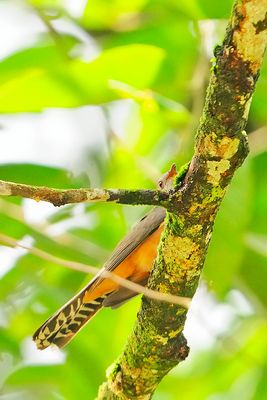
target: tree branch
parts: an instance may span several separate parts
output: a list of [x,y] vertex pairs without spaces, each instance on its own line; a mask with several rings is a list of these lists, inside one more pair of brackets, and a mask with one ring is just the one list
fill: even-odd
[[[205,258],[216,214],[229,184],[237,168],[242,164],[248,153],[247,135],[243,130],[246,123],[251,100],[262,62],[267,39],[267,5],[266,0],[236,0],[223,44],[215,49],[215,60],[206,97],[205,105],[196,139],[194,156],[183,184],[177,192],[172,194],[170,209],[173,213],[167,213],[167,222],[158,251],[158,256],[148,283],[150,289],[191,297],[195,293]],[[154,302],[153,300],[143,298],[141,309],[138,314],[137,321],[124,350],[110,371],[106,382],[100,387],[98,399],[133,399],[146,400],[150,399],[159,382],[173,367],[186,358],[189,350],[182,332],[186,317],[187,310],[179,306]]]
[[35,200],[49,202],[56,206],[60,206],[73,203],[88,202],[114,202],[122,204],[141,205],[148,205],[167,206],[169,197],[168,192],[159,190],[135,190],[113,189],[88,189],[84,188],[78,189],[67,189],[65,190],[34,186],[0,180],[0,196],[18,196]]

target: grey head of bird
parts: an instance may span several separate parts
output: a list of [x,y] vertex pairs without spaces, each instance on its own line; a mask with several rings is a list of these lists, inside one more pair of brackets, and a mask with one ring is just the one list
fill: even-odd
[[172,189],[174,185],[174,179],[177,175],[176,165],[174,164],[172,164],[172,165],[168,171],[164,174],[162,176],[158,181],[158,185],[159,189],[163,190],[168,191]]

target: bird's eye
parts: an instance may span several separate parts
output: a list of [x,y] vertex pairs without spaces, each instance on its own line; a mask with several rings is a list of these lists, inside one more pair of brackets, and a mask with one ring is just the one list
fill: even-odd
[[159,186],[162,190],[163,188],[164,184],[163,186],[163,182],[161,179],[158,183]]

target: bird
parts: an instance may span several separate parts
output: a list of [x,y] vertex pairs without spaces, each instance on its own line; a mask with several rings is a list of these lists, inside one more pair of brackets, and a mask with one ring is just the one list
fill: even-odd
[[[55,345],[61,348],[70,342],[73,338],[101,308],[106,307],[116,308],[138,294],[130,289],[121,286],[111,279],[103,275],[103,271],[109,271],[121,277],[144,286],[146,285],[155,259],[157,255],[157,249],[164,226],[166,212],[165,208],[156,206],[136,224],[133,228],[118,244],[107,261],[99,272],[85,287],[41,325],[33,335],[33,339],[38,349],[41,350],[45,349],[51,345]],[[169,170],[159,179],[158,184],[159,188],[168,191],[173,187],[174,178],[178,176],[174,163]]]

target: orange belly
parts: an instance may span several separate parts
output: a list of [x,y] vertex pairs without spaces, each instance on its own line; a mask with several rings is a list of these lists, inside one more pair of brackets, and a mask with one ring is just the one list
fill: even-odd
[[[117,275],[124,278],[137,282],[137,283],[145,279],[149,274],[157,254],[157,249],[164,224],[163,222],[155,232],[154,232],[142,243],[123,260],[112,272]],[[87,292],[86,293],[83,299],[83,302],[88,303],[92,300],[102,296],[115,290],[118,288],[118,284],[110,279],[104,279],[95,287]]]

